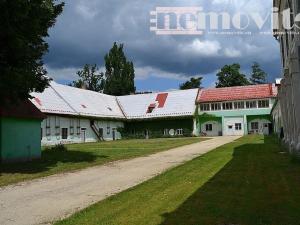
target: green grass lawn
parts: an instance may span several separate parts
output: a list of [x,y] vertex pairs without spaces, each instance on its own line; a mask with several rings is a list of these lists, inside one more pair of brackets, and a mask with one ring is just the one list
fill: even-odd
[[139,140],[122,140],[111,142],[105,142],[91,143],[67,145],[67,151],[56,151],[43,149],[42,154],[42,158],[43,159],[28,163],[4,164],[0,165],[0,186],[2,186],[26,180],[50,175],[63,172],[72,171],[92,166],[99,165],[112,161],[123,159],[127,159],[140,156],[147,155],[177,147],[202,141],[208,139],[198,138],[177,138],[175,139],[161,139]]
[[246,136],[234,142],[221,147],[181,166],[172,169],[161,175],[133,188],[111,197],[92,206],[80,212],[65,220],[59,222],[55,225],[79,224],[84,225],[108,225],[112,224],[123,225],[233,225],[292,225],[300,224],[300,163],[292,161],[287,154],[279,153],[283,150],[279,146],[276,138],[272,137],[252,136]]

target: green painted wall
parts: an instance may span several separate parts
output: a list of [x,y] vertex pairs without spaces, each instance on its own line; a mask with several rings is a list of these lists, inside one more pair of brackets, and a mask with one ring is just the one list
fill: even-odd
[[41,120],[27,119],[5,118],[0,118],[0,141],[1,161],[5,162],[8,161],[27,161],[33,159],[40,158],[41,154]]
[[125,130],[130,133],[133,129],[136,133],[143,133],[146,129],[153,133],[161,134],[162,136],[164,129],[183,129],[187,131],[188,130],[192,135],[193,127],[193,118],[185,118],[181,119],[177,118],[179,119],[160,119],[145,121],[138,121],[126,122],[125,125]]

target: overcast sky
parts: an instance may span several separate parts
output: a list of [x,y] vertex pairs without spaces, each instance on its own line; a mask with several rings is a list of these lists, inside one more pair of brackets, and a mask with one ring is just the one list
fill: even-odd
[[[150,30],[150,12],[158,6],[172,7],[179,6],[194,6],[203,7],[204,12],[217,11],[229,11],[232,15],[236,12],[259,12],[264,18],[271,10],[273,0],[158,0],[87,0],[65,0],[66,5],[62,14],[58,19],[55,27],[51,29],[48,41],[50,48],[44,60],[50,76],[57,82],[66,83],[76,78],[76,71],[88,63],[92,64],[96,63],[99,67],[103,67],[103,58],[112,46],[113,42],[124,43],[126,55],[135,64],[136,78],[136,85],[138,90],[145,90],[160,91],[178,88],[179,84],[192,76],[204,76],[203,86],[208,87],[213,86],[216,80],[216,73],[223,65],[236,62],[241,64],[243,73],[249,74],[252,62],[256,60],[269,75],[269,81],[273,81],[275,77],[280,77],[280,53],[278,44],[271,34],[265,35],[255,33],[251,35],[227,35],[207,34],[195,36],[158,36]],[[257,29],[254,27],[246,29],[250,31]]]

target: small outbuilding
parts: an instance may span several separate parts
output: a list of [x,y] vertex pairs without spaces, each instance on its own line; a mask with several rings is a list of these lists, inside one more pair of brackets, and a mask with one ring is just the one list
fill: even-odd
[[24,101],[15,105],[3,106],[0,107],[0,158],[1,162],[29,161],[33,159],[37,159],[41,157],[41,121],[46,118],[45,115],[28,100]]

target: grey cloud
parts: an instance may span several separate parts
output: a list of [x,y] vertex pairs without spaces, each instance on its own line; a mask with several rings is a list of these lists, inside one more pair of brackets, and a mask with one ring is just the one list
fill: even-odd
[[[234,1],[230,0],[199,1],[159,0],[150,1],[130,0],[91,0],[87,1],[79,0],[66,0],[66,6],[56,25],[51,31],[48,41],[50,45],[50,52],[45,57],[45,62],[48,68],[58,73],[60,69],[64,69],[64,75],[67,68],[79,68],[86,63],[96,63],[103,67],[103,58],[114,42],[124,43],[126,53],[140,71],[150,71],[144,68],[153,68],[153,71],[160,71],[166,74],[176,74],[189,76],[201,74],[211,74],[217,70],[225,64],[237,62],[241,64],[244,70],[250,69],[251,63],[257,61],[262,64],[263,68],[270,74],[272,78],[280,74],[280,62],[278,45],[271,35],[234,36],[212,35],[175,37],[171,36],[157,36],[150,31],[149,12],[157,6],[202,6],[207,10],[214,8],[221,10],[225,9],[231,11],[239,10],[243,5],[241,1],[250,2],[245,0]],[[250,0],[252,8],[259,7],[259,11],[267,11],[271,6],[273,1]],[[229,2],[236,2],[236,5],[230,5]],[[60,76],[53,74],[54,78]],[[64,79],[68,79],[67,74]]]

